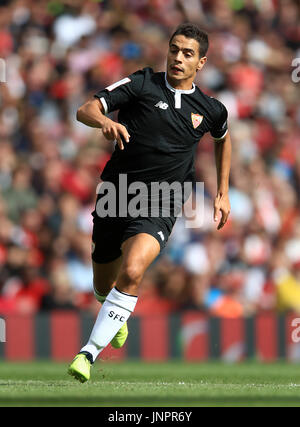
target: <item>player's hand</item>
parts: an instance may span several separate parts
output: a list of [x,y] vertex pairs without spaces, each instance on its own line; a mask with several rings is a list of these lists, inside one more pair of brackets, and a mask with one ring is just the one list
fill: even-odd
[[219,230],[224,226],[227,221],[228,217],[230,213],[230,204],[228,194],[217,194],[217,195],[214,202],[214,221],[217,222],[218,220],[218,214],[220,210],[221,212],[221,219],[218,225],[217,230]]
[[119,147],[122,151],[124,148],[122,137],[128,144],[130,136],[126,128],[126,127],[119,123],[117,123],[106,117],[104,123],[102,127],[102,132],[106,139],[111,140],[116,140]]

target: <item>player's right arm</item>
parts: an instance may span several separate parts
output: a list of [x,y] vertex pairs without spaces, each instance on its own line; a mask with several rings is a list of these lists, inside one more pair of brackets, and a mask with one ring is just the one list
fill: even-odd
[[78,121],[90,127],[97,128],[101,128],[104,135],[106,139],[111,140],[116,140],[119,147],[122,151],[124,148],[122,137],[127,142],[129,142],[130,135],[128,133],[126,127],[119,123],[117,123],[105,116],[104,108],[100,99],[96,98],[95,99],[89,100],[78,109],[76,117]]
[[77,112],[77,120],[91,127],[101,128],[105,137],[110,140],[116,140],[119,148],[122,150],[124,149],[123,141],[129,142],[130,135],[129,134],[126,127],[120,123],[115,122],[108,118],[107,114],[125,107],[131,103],[137,102],[141,94],[147,73],[148,77],[154,71],[149,68],[145,68],[134,73],[127,77],[126,77],[99,91],[94,95],[94,99],[87,102],[80,107]]

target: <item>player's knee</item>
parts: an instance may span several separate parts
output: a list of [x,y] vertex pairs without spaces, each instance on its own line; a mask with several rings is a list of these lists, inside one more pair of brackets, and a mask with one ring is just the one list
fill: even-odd
[[139,265],[128,265],[123,268],[122,268],[119,276],[119,280],[117,282],[117,286],[123,286],[121,287],[128,286],[137,286],[139,283],[143,275],[143,272]]

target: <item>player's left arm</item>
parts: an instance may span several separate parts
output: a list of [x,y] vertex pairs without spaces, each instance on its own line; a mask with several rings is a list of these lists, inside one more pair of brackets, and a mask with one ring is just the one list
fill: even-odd
[[215,160],[217,175],[217,194],[214,201],[214,222],[218,221],[218,215],[221,211],[221,219],[218,225],[217,229],[220,230],[226,223],[230,213],[229,188],[229,180],[231,161],[231,151],[232,151],[230,135],[228,129],[225,136],[221,138],[214,138],[214,144]]

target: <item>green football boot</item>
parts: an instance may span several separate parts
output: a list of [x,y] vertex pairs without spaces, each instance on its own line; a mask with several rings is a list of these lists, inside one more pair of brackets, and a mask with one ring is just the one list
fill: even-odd
[[90,370],[92,365],[85,354],[81,353],[79,353],[73,360],[68,369],[69,376],[70,375],[74,377],[74,378],[82,383],[87,382],[90,378]]
[[128,335],[128,331],[127,322],[125,322],[123,326],[120,329],[115,336],[111,341],[111,344],[113,348],[117,349],[121,348],[124,344],[126,340]]

